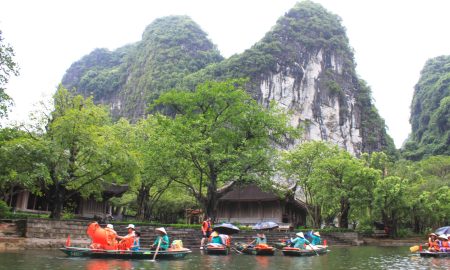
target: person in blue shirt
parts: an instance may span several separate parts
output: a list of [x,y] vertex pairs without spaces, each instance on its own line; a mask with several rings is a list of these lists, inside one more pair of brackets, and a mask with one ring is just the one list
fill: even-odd
[[314,232],[312,235],[311,245],[317,246],[315,245],[320,245],[321,241],[320,233],[318,232]]
[[135,235],[133,244],[131,248],[132,251],[139,251],[140,247],[140,234],[139,232],[135,232]]
[[291,246],[293,245],[294,248],[305,249],[305,245],[310,245],[310,242],[306,239],[305,238],[303,233],[301,232],[300,232],[295,235],[298,236],[294,239],[291,239]]

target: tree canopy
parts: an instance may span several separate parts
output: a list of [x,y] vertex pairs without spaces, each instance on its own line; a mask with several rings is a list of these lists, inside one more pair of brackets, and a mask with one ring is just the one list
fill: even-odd
[[267,110],[256,103],[242,88],[244,81],[240,80],[229,80],[224,82],[207,82],[198,86],[195,92],[178,91],[174,90],[164,94],[155,102],[154,106],[164,106],[174,112],[173,117],[169,118],[160,116],[158,120],[174,147],[172,159],[179,161],[178,170],[184,176],[174,180],[180,184],[185,186],[198,201],[209,216],[215,216],[216,205],[220,196],[228,189],[221,189],[226,183],[229,189],[234,183],[254,181],[261,182],[265,179],[269,180],[274,171],[273,156],[275,150],[272,146],[272,142],[282,143],[291,130],[284,114],[274,108]]
[[12,103],[12,99],[5,91],[5,86],[8,82],[11,75],[15,75],[15,76],[19,75],[19,69],[17,64],[14,60],[15,53],[13,48],[5,42],[2,31],[0,29],[0,118],[7,116],[8,108]]

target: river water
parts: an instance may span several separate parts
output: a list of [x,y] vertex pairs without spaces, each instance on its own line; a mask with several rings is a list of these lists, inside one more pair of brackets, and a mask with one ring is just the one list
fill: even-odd
[[284,257],[280,251],[274,256],[268,257],[232,254],[228,256],[215,256],[205,255],[197,251],[180,260],[165,261],[131,260],[75,258],[68,257],[58,250],[32,250],[0,253],[0,270],[6,269],[10,270],[21,269],[27,270],[34,269],[76,269],[99,270],[156,269],[193,269],[197,270],[210,269],[222,269],[226,270],[233,269],[258,270],[273,269],[331,269],[335,270],[342,269],[348,270],[355,269],[365,269],[369,270],[382,269],[450,269],[450,258],[422,258],[415,254],[410,253],[408,247],[395,247],[391,248],[383,247],[330,247],[331,251],[326,255],[306,257]]

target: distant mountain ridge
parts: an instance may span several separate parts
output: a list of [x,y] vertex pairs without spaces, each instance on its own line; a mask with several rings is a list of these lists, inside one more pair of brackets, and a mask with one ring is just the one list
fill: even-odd
[[339,17],[326,11],[322,6],[309,1],[304,1],[297,4],[279,20],[263,39],[241,54],[224,59],[199,26],[186,16],[171,16],[158,19],[148,26],[143,35],[142,41],[124,47],[112,52],[102,49],[98,49],[73,64],[63,78],[63,84],[70,89],[74,88],[84,95],[93,95],[96,102],[110,105],[114,117],[123,116],[135,121],[145,114],[146,104],[171,88],[193,89],[197,83],[207,80],[220,80],[228,78],[250,78],[246,88],[249,93],[265,107],[272,101],[276,101],[278,105],[292,112],[291,123],[295,126],[301,125],[304,130],[303,140],[322,140],[331,141],[355,154],[383,150],[394,151],[395,147],[391,138],[387,135],[384,122],[380,117],[371,100],[370,88],[356,76],[352,50]]
[[411,113],[410,120],[412,131],[408,139],[403,148],[404,157],[414,160],[418,160],[425,156],[436,155],[450,155],[450,56],[439,56],[428,60],[421,72],[420,79],[416,85],[411,106]]

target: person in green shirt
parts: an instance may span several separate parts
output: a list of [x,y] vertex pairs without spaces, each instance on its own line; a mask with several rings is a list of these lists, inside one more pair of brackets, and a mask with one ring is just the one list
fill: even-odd
[[263,244],[267,244],[267,240],[265,234],[263,233],[258,233],[256,238],[255,243],[256,245]]
[[306,239],[304,238],[304,234],[301,232],[300,232],[295,235],[298,236],[294,239],[291,239],[291,242],[294,248],[305,249],[305,245],[310,245],[310,242]]
[[159,234],[156,238],[152,246],[151,245],[151,249],[156,250],[159,241],[160,242],[161,240],[160,246],[160,250],[166,250],[169,248],[170,242],[169,238],[166,231],[163,227],[159,227],[161,228],[156,228],[155,231]]
[[223,244],[222,239],[216,231],[213,231],[211,235],[211,242],[209,243],[214,244],[219,244],[224,245],[224,242]]
[[312,235],[311,245],[317,246],[315,245],[320,245],[321,241],[320,233],[318,232],[314,232]]

